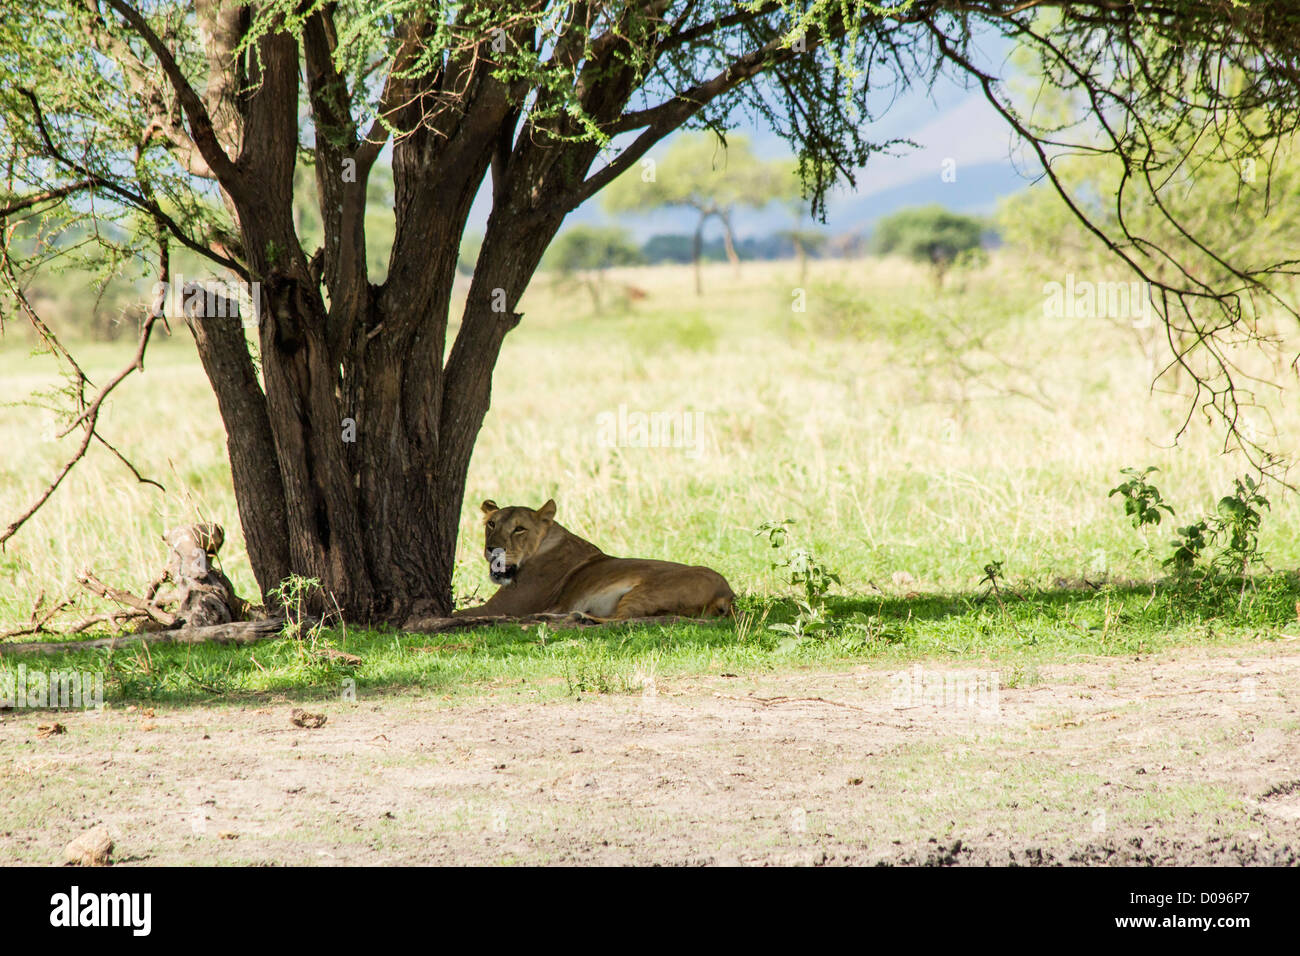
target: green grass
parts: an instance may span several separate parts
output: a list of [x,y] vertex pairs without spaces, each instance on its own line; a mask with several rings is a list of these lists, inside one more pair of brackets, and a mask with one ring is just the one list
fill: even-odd
[[[932,594],[916,597],[832,598],[828,604],[838,625],[824,637],[796,642],[766,626],[794,617],[790,601],[752,602],[739,621],[567,629],[507,626],[428,636],[385,631],[329,630],[315,636],[237,648],[165,646],[5,659],[5,668],[104,672],[106,700],[125,702],[187,702],[254,699],[281,693],[299,698],[338,699],[351,687],[357,695],[405,691],[448,697],[496,695],[543,699],[601,694],[641,694],[662,679],[701,674],[750,676],[776,670],[843,667],[861,663],[901,664],[920,659],[996,662],[1005,687],[1033,685],[1037,666],[1045,661],[1113,655],[1150,654],[1185,646],[1247,646],[1295,634],[1300,583],[1294,575],[1277,574],[1252,581],[1246,589],[1184,586],[1116,586],[1007,593],[1001,606],[985,593]],[[363,659],[355,667],[313,652],[325,646],[344,650]]]
[[[446,637],[461,650],[420,652],[427,638],[355,631],[327,639],[366,659],[357,672],[302,656],[294,644],[117,652],[109,686],[130,699],[193,699],[276,692],[334,694],[349,676],[361,687],[415,687],[436,694],[494,691],[534,695],[637,691],[646,675],[733,672],[927,656],[1006,659],[1024,681],[1037,661],[1057,655],[1143,653],[1174,646],[1272,639],[1295,621],[1296,581],[1281,573],[1211,595],[1168,583],[1122,587],[1114,582],[1165,581],[1161,563],[1174,529],[1209,509],[1250,465],[1222,447],[1222,434],[1197,418],[1174,443],[1189,406],[1188,381],[1166,377],[1150,388],[1161,352],[1151,333],[1102,319],[1065,321],[1043,315],[1042,272],[1007,252],[937,289],[924,269],[896,261],[816,262],[803,283],[792,263],[747,263],[738,278],[727,265],[706,268],[704,297],[695,297],[689,267],[614,270],[606,282],[646,290],[647,298],[595,312],[587,300],[539,275],[520,306],[526,318],[505,344],[494,383],[492,404],[471,464],[454,584],[461,601],[492,593],[481,557],[480,499],[535,505],[555,496],[561,522],[610,553],[709,564],[727,576],[749,614],[738,623],[575,631],[546,638],[510,627]],[[232,492],[221,423],[191,342],[182,330],[152,346],[144,373],[119,390],[104,411],[104,434],[168,490],[139,484],[103,449],[96,446],[49,503],[0,554],[0,632],[23,625],[38,597],[75,593],[77,570],[90,565],[103,580],[139,591],[164,564],[163,529],[196,520],[219,520],[228,530],[222,565],[243,595],[256,594]],[[59,382],[50,356],[32,356],[10,322],[0,355],[0,526],[33,501],[68,453],[70,442],[42,440],[52,414],[19,404]],[[790,547],[806,547],[841,578],[829,605],[839,623],[825,640],[794,644],[766,626],[792,618],[791,589],[757,525],[794,518]],[[636,411],[698,414],[699,455],[674,447],[603,447],[597,420],[624,405]],[[1300,440],[1300,408],[1269,356],[1242,351],[1242,368],[1282,387],[1258,391],[1260,423],[1273,446],[1286,451]],[[1120,468],[1159,466],[1152,478],[1179,514],[1148,535],[1135,531],[1108,490],[1120,482]],[[1300,567],[1300,511],[1292,494],[1272,485],[1260,532],[1261,571]],[[86,343],[74,349],[93,380],[100,383],[126,362],[131,345]],[[1013,596],[1001,607],[981,590],[982,567],[999,560]],[[105,608],[83,595],[67,619]],[[797,288],[806,292],[806,311],[791,310]],[[1282,347],[1294,350],[1295,330],[1281,329]],[[1084,579],[1110,587],[1061,590]]]

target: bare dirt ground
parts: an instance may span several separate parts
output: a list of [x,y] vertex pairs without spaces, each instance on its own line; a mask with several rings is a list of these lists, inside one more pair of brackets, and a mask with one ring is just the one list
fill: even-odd
[[[920,677],[875,666],[837,672],[658,680],[641,695],[527,702],[528,690],[504,686],[488,696],[448,701],[411,692],[304,705],[329,717],[319,730],[291,725],[293,701],[72,713],[0,712],[0,864],[57,864],[68,840],[103,822],[116,839],[115,861],[120,864],[1200,864],[1299,864],[1300,842],[1300,647],[1281,642],[1247,649],[1181,651],[1175,656],[1039,666],[1037,673],[1001,672],[998,700],[933,703],[899,695],[925,687],[926,675],[957,672],[926,663]],[[37,727],[57,719],[67,732],[40,738]]]

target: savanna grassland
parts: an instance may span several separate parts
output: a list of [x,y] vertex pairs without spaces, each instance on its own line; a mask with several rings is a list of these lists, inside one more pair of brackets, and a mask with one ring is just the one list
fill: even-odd
[[[24,658],[29,666],[104,671],[106,711],[68,718],[69,734],[37,739],[34,715],[0,716],[19,792],[0,828],[22,834],[0,860],[40,860],[92,817],[118,825],[142,861],[839,862],[1070,862],[1156,862],[1292,862],[1299,842],[1290,805],[1267,813],[1262,794],[1297,777],[1295,688],[1300,514],[1293,495],[1272,483],[1247,578],[1179,579],[1164,565],[1175,528],[1209,511],[1251,467],[1214,426],[1192,415],[1187,376],[1153,380],[1166,358],[1160,333],[1128,318],[1048,317],[1042,283],[1066,276],[1002,250],[981,268],[951,271],[940,285],[928,269],[896,260],[813,261],[804,280],[792,262],[707,267],[701,298],[686,267],[624,268],[602,276],[598,293],[543,273],[533,283],[498,366],[491,408],[472,462],[455,583],[460,604],[492,593],[480,552],[479,500],[558,506],[558,521],[609,552],[713,565],[741,596],[736,621],[580,630],[502,627],[438,636],[335,628],[247,648],[152,648]],[[255,593],[236,517],[219,417],[184,329],[151,345],[144,373],[114,394],[101,430],[166,492],[141,483],[98,446],[0,556],[0,631],[23,628],[34,602],[74,591],[80,567],[138,593],[162,568],[162,530],[202,518],[226,526],[223,567],[244,595]],[[55,474],[69,444],[51,441],[53,415],[23,402],[59,383],[51,357],[35,355],[13,322],[0,353],[0,502],[11,521]],[[964,668],[999,686],[1004,720],[964,724],[942,705],[890,703],[894,677],[918,665],[933,674]],[[1245,348],[1241,365],[1287,391],[1259,387],[1251,426],[1270,448],[1294,450],[1300,426],[1289,362],[1298,338],[1287,328],[1275,356]],[[609,447],[607,422],[624,413],[692,414],[691,447]],[[1144,468],[1178,515],[1136,530],[1110,491],[1126,468]],[[804,592],[781,564],[799,553],[837,576],[803,635],[791,632]],[[144,822],[147,798],[94,808],[165,766],[167,818]],[[92,796],[49,835],[38,829],[49,808],[68,803],[40,768],[55,768]],[[129,359],[126,343],[81,343],[75,351],[91,378],[100,382]],[[321,732],[286,729],[288,704],[312,701],[331,715]],[[293,784],[304,756],[319,760],[328,776]],[[793,518],[781,548],[756,528]],[[103,607],[82,597],[67,621]],[[701,850],[699,826],[719,836]],[[361,661],[321,655],[330,646]]]
[[[757,526],[791,518],[790,546],[806,547],[842,579],[830,594],[861,598],[974,591],[988,562],[1000,561],[1007,580],[1034,590],[1065,581],[1147,581],[1161,577],[1173,527],[1209,509],[1251,465],[1240,454],[1223,454],[1223,433],[1195,415],[1179,438],[1190,409],[1187,376],[1152,379],[1167,358],[1160,332],[1123,319],[1046,317],[1042,282],[1056,273],[1024,268],[1009,251],[981,270],[952,274],[940,288],[926,268],[899,261],[813,262],[803,283],[791,262],[708,267],[704,296],[693,295],[689,269],[669,267],[614,270],[603,279],[599,310],[585,289],[540,274],[521,306],[526,318],[507,343],[469,478],[456,583],[458,600],[473,602],[492,591],[479,555],[479,500],[532,504],[556,497],[560,522],[609,551],[712,564],[756,601],[793,594]],[[141,587],[160,569],[162,529],[199,518],[227,526],[223,566],[243,594],[255,593],[236,517],[219,417],[185,331],[151,345],[145,373],[111,398],[105,434],[167,492],[141,483],[99,446],[0,556],[0,623],[21,625],[37,596],[75,587],[76,570],[89,565],[105,580]],[[52,357],[31,355],[15,322],[0,356],[0,482],[7,519],[17,515],[57,471],[70,443],[50,441],[55,417],[23,402],[59,384]],[[1158,466],[1151,479],[1178,513],[1152,532],[1136,532],[1108,491],[1121,481],[1120,468]],[[1294,568],[1300,555],[1300,509],[1275,486],[1260,529],[1260,549],[1269,567]],[[661,442],[695,447],[610,447],[602,416],[616,420],[621,405],[631,414],[694,415],[684,439],[666,431]],[[1252,425],[1272,448],[1293,449],[1300,422],[1294,403],[1261,386]],[[129,338],[116,345],[82,344],[76,352],[93,380],[106,378],[130,357]],[[1247,367],[1286,387],[1293,382],[1285,346],[1270,367],[1252,346],[1240,356]],[[1150,541],[1155,557],[1134,553]]]

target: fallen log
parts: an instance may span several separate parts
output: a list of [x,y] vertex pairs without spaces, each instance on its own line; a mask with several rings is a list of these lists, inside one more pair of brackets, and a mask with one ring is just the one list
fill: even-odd
[[[207,643],[234,645],[243,645],[281,638],[284,622],[278,618],[254,621],[239,621],[213,625],[147,632],[76,642],[52,642],[0,643],[0,656],[32,654],[50,655],[107,648],[117,649],[139,645],[181,644],[194,645]],[[402,629],[403,633],[429,635],[476,628],[510,625],[527,626],[544,623],[558,630],[577,628],[594,628],[627,625],[665,625],[679,623],[717,623],[726,619],[659,616],[622,619],[603,619],[579,613],[566,614],[552,613],[517,617],[493,616],[432,617],[410,620]],[[317,622],[306,619],[302,624],[309,626]]]
[[75,642],[48,642],[0,643],[0,657],[29,654],[51,655],[97,649],[117,649],[139,645],[150,646],[170,644],[194,645],[207,643],[218,644],[243,645],[280,638],[284,622],[274,619],[267,620],[234,622],[221,624],[142,633]]
[[[199,524],[174,528],[164,534],[168,552],[167,570],[149,586],[143,598],[127,590],[107,584],[86,568],[76,578],[82,588],[119,606],[114,610],[93,614],[58,632],[48,626],[54,615],[74,602],[69,596],[47,610],[43,607],[44,593],[38,598],[26,626],[0,634],[0,651],[24,647],[41,654],[39,647],[65,647],[72,649],[119,646],[131,643],[157,643],[123,636],[60,645],[43,642],[20,645],[2,643],[6,638],[44,633],[66,636],[81,633],[98,624],[107,623],[117,628],[129,621],[140,621],[139,631],[174,633],[181,628],[196,633],[202,628],[244,622],[256,609],[238,596],[231,581],[215,563],[225,535],[219,524]],[[176,585],[173,591],[159,593],[166,580]],[[178,604],[175,612],[165,609],[164,604]]]

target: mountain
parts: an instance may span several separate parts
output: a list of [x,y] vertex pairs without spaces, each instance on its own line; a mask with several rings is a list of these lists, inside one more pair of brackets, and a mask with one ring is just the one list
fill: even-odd
[[[903,137],[915,145],[898,145],[891,153],[875,155],[867,166],[857,171],[857,189],[835,191],[828,199],[828,215],[823,229],[830,233],[871,233],[875,220],[905,207],[938,203],[955,211],[977,214],[992,213],[998,199],[1027,187],[1038,170],[1015,155],[1007,126],[981,96],[950,91],[947,98],[938,102],[922,99],[900,104],[871,132],[881,140]],[[602,210],[598,196],[568,217],[568,223],[614,224],[627,228],[639,243],[656,234],[692,233],[696,225],[696,213],[687,209],[668,209],[649,214],[610,216]],[[789,211],[775,204],[764,211],[737,210],[734,220],[738,236],[764,236],[793,226]],[[739,130],[750,136],[755,152],[766,159],[789,154],[788,146],[769,131]],[[706,235],[721,234],[716,224],[711,224]]]

